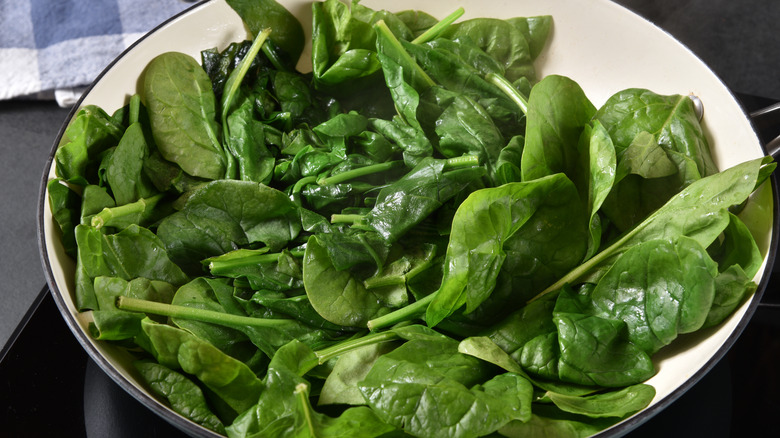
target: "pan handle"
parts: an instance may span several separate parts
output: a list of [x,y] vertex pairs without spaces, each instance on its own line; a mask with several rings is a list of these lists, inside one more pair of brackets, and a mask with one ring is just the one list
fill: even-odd
[[[764,148],[767,154],[773,156],[776,160],[780,160],[780,134],[777,133],[778,128],[780,128],[780,102],[778,102],[757,110],[750,112],[749,116],[755,127],[758,132],[763,134],[765,143]],[[769,137],[768,141],[765,137]]]

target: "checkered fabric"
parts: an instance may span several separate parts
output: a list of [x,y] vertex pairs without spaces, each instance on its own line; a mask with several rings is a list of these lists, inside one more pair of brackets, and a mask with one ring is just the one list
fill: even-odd
[[116,57],[141,36],[170,17],[192,5],[192,1],[180,0],[0,0],[0,100],[34,96],[53,96],[55,90],[65,91],[88,85]]

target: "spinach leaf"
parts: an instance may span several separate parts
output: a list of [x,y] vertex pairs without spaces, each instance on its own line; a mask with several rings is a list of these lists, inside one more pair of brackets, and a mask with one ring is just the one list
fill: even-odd
[[717,266],[699,243],[689,238],[681,237],[673,241],[663,240],[650,240],[636,245],[624,253],[604,275],[590,294],[595,315],[624,321],[628,327],[629,339],[641,349],[651,354],[668,344],[680,334],[693,332],[702,327],[710,310],[715,292],[715,278],[718,273]]
[[553,21],[553,17],[548,15],[540,15],[542,16],[524,17],[515,17],[505,20],[520,30],[528,42],[531,58],[533,61],[539,56],[548,40],[552,27]]
[[308,398],[311,384],[301,377],[317,364],[317,358],[312,350],[296,342],[291,342],[277,352],[269,365],[267,374],[263,380],[264,389],[255,405],[241,414],[231,425],[226,428],[230,436],[275,437],[300,436],[315,436],[330,437],[345,436],[365,438],[377,437],[396,429],[380,421],[372,411],[366,407],[348,408],[337,419],[314,411]]
[[298,19],[283,6],[274,0],[227,0],[228,5],[238,13],[242,20],[254,35],[258,35],[265,29],[273,29],[273,35],[271,39],[273,49],[264,49],[265,51],[274,50],[278,47],[283,52],[281,66],[291,70],[296,66],[305,45],[305,37],[303,28]]
[[715,294],[712,305],[702,328],[712,327],[721,323],[739,306],[750,296],[756,291],[757,286],[752,280],[753,276],[748,276],[740,265],[732,265],[716,277],[715,282]]
[[554,404],[563,411],[575,414],[586,415],[593,418],[608,417],[624,418],[647,407],[655,396],[656,392],[652,386],[644,384],[636,384],[620,390],[584,396],[572,396],[549,392],[547,395]]
[[226,120],[227,130],[226,146],[237,162],[237,177],[241,180],[268,184],[272,177],[275,158],[265,145],[265,133],[260,122],[254,119],[254,107],[252,102],[247,100],[236,110],[228,115]]
[[230,251],[238,247],[252,243],[261,242],[273,248],[281,247],[297,236],[300,230],[300,219],[296,206],[284,193],[264,185],[250,181],[218,180],[210,183],[197,190],[189,197],[183,209],[167,217],[159,224],[157,234],[164,243],[171,258],[190,272],[199,271],[201,260]]
[[589,259],[597,252],[601,244],[603,230],[602,221],[599,211],[612,189],[617,178],[616,173],[616,159],[614,147],[608,134],[604,128],[597,120],[586,126],[579,143],[579,154],[584,163],[581,168],[585,171],[586,175],[577,177],[581,199],[588,199],[588,209],[590,214],[589,225],[589,231],[588,250],[584,258]]
[[117,205],[122,205],[130,203],[142,198],[147,198],[157,193],[156,189],[143,171],[144,160],[149,156],[150,150],[141,124],[137,121],[128,127],[108,161],[106,172],[106,178]]
[[145,104],[149,111],[151,127],[155,143],[164,158],[177,164],[189,175],[211,179],[223,178],[226,170],[226,158],[219,137],[219,131],[215,117],[216,111],[216,103],[214,93],[208,76],[194,58],[185,54],[174,52],[168,52],[157,56],[146,66],[143,82],[143,96]]
[[501,150],[496,161],[495,168],[495,183],[498,185],[522,181],[521,166],[522,156],[525,139],[521,135],[516,135],[511,138],[507,144]]
[[349,83],[356,84],[358,89],[363,89],[367,85],[382,79],[375,74],[380,70],[380,64],[376,58],[375,37],[370,24],[354,18],[348,6],[337,0],[325,0],[327,1],[312,3],[312,52],[313,78],[318,87],[350,93],[346,90],[341,91],[340,84]]
[[396,241],[413,227],[430,215],[442,205],[455,196],[484,174],[484,167],[469,167],[450,169],[446,160],[436,160],[432,158],[425,158],[399,180],[383,188],[379,191],[375,205],[369,213],[363,218],[363,222],[374,229],[390,242]]
[[532,88],[528,101],[528,109],[526,117],[526,133],[522,161],[522,175],[524,182],[561,171],[574,180],[579,172],[581,163],[577,148],[578,143],[585,126],[595,113],[596,109],[576,82],[564,76],[551,75],[544,78]]
[[667,150],[677,152],[695,161],[698,172],[701,176],[711,175],[717,171],[701,126],[696,115],[692,101],[687,96],[677,95],[666,96],[657,94],[645,89],[630,88],[617,93],[609,98],[605,104],[598,110],[594,117],[602,123],[612,137],[619,156],[632,143],[638,134],[644,131],[653,135],[660,146]]
[[377,360],[360,385],[360,389],[369,405],[381,419],[415,436],[475,437],[491,433],[510,421],[515,419],[523,421],[529,419],[532,388],[530,383],[518,375],[509,373],[499,375],[480,384],[486,373],[477,359],[458,353],[456,340],[440,339],[411,340]]
[[453,39],[464,36],[469,37],[477,46],[503,64],[505,72],[504,76],[512,83],[523,76],[535,82],[536,75],[528,42],[522,32],[508,21],[490,18],[475,18],[455,23],[441,35],[446,38]]
[[77,247],[75,237],[75,226],[79,224],[80,220],[80,211],[81,199],[78,194],[64,183],[62,179],[58,178],[53,178],[47,184],[48,199],[49,207],[59,229],[61,234],[60,238],[66,253],[70,256],[75,258],[77,253]]
[[[77,296],[86,295],[81,299],[90,302],[89,295],[94,293],[91,283],[94,278],[102,276],[117,277],[127,280],[139,277],[162,281],[176,285],[184,284],[189,279],[177,265],[170,261],[163,245],[156,235],[147,229],[132,224],[116,234],[105,234],[92,227],[80,225],[74,230],[79,249],[77,261],[78,266],[77,270],[82,273],[86,282],[77,282]],[[80,292],[78,290],[84,287],[84,283],[88,285],[87,289]]]
[[133,364],[153,392],[167,400],[173,410],[188,419],[218,433],[225,434],[225,429],[223,423],[211,410],[204,394],[200,387],[182,374],[152,361],[138,361]]
[[383,312],[383,298],[377,295],[377,291],[367,290],[361,279],[356,277],[350,270],[339,270],[335,267],[327,249],[322,245],[318,236],[314,235],[309,238],[307,244],[303,262],[303,279],[309,301],[316,311],[325,319],[335,324],[348,327],[364,327],[368,321]]
[[141,320],[146,316],[143,314],[118,310],[115,305],[117,297],[124,296],[164,303],[171,303],[176,289],[174,285],[166,282],[137,277],[129,281],[116,277],[97,277],[94,281],[94,289],[98,304],[97,309],[93,311],[94,326],[90,326],[90,330],[95,339],[114,340],[131,339],[141,332]]
[[[473,193],[459,206],[452,223],[452,231],[446,257],[444,277],[441,286],[426,312],[426,322],[433,326],[465,304],[467,313],[472,311],[492,293],[500,274],[504,272],[519,283],[524,283],[523,294],[530,290],[538,290],[580,262],[585,250],[583,236],[586,231],[582,206],[575,187],[564,175],[558,174],[545,178],[523,183],[512,183],[499,187],[479,190]],[[506,262],[509,269],[501,270]],[[519,289],[514,284],[512,290]]]
[[458,157],[464,155],[476,155],[486,167],[491,180],[495,182],[495,166],[505,142],[501,132],[481,105],[466,96],[457,96],[443,112],[437,121],[435,131],[439,135],[438,151],[447,158]]
[[[205,322],[187,318],[171,317],[171,321],[174,325],[191,333],[212,345],[228,355],[245,363],[254,370],[263,365],[258,364],[257,347],[270,356],[273,351],[291,339],[286,336],[274,346],[274,341],[277,337],[272,336],[271,330],[267,330],[266,337],[261,345],[256,347],[244,333],[249,329],[242,327],[232,327]],[[223,280],[198,277],[178,289],[171,302],[174,306],[179,306],[245,316],[243,310],[233,298],[233,287]]]
[[489,338],[480,336],[481,337],[470,337],[462,340],[457,348],[460,353],[467,354],[496,365],[507,371],[517,374],[528,380],[536,386],[548,392],[569,397],[575,397],[582,396],[594,393],[598,389],[595,387],[570,384],[564,382],[534,378],[530,377],[517,362]]
[[325,381],[318,399],[318,405],[322,406],[326,405],[335,404],[363,405],[367,404],[358,386],[359,382],[363,381],[375,362],[381,357],[396,347],[391,343],[380,343],[366,346],[339,356],[331,372]]
[[69,124],[67,128],[55,155],[55,163],[57,176],[68,182],[83,186],[97,183],[92,169],[102,153],[119,142],[125,129],[119,122],[109,116],[103,109],[93,105],[87,105],[79,110],[76,116]]
[[629,341],[629,331],[626,323],[618,319],[604,318],[593,316],[587,311],[587,303],[583,303],[568,288],[564,288],[559,295],[552,318],[557,326],[557,332],[535,338],[523,347],[521,362],[524,368],[545,377],[585,385],[597,385],[605,387],[620,387],[644,381],[654,375],[656,371],[649,355],[640,348]]
[[141,322],[143,330],[148,339],[148,344],[152,353],[160,364],[174,370],[181,370],[194,376],[207,387],[218,400],[231,408],[235,415],[246,411],[254,405],[261,394],[265,392],[265,385],[247,365],[225,354],[207,342],[188,332],[168,325],[155,323],[147,318]]

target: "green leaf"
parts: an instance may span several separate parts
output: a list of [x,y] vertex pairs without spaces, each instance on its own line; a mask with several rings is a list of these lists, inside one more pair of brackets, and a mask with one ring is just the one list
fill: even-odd
[[271,40],[273,46],[279,47],[284,53],[284,65],[291,70],[295,67],[303,50],[305,39],[303,28],[298,19],[281,4],[274,0],[227,0],[228,5],[236,11],[252,33],[257,36],[265,29],[273,29]]
[[570,178],[575,179],[574,175],[578,174],[581,161],[577,147],[581,135],[585,126],[595,113],[596,109],[576,82],[564,76],[548,75],[532,88],[528,101],[528,110],[526,118],[526,126],[525,143],[522,161],[522,180],[527,181],[560,172],[567,174]]
[[636,384],[620,390],[578,397],[550,392],[546,394],[557,407],[566,412],[583,415],[594,418],[609,417],[623,418],[646,408],[656,395],[656,391],[652,386],[644,384]]
[[129,126],[123,135],[116,148],[110,157],[106,171],[106,178],[116,201],[117,205],[123,205],[154,195],[157,191],[154,186],[143,171],[144,160],[149,156],[149,150],[141,124],[137,122]]
[[189,374],[193,375],[208,388],[217,397],[237,414],[246,411],[256,404],[258,398],[264,391],[265,386],[249,367],[243,363],[223,353],[216,347],[188,332],[168,325],[155,323],[146,318],[141,325],[153,350],[152,351],[160,364],[175,370],[180,369]]
[[415,436],[440,437],[474,437],[488,434],[514,419],[524,421],[530,418],[532,385],[519,375],[511,373],[501,374],[478,385],[484,375],[478,359],[457,353],[457,342],[446,339],[412,340],[377,360],[359,387],[369,405],[381,419]]
[[167,400],[173,410],[188,419],[218,433],[226,433],[222,422],[210,409],[202,390],[193,382],[183,375],[164,366],[150,361],[138,361],[133,364],[153,392]]
[[188,55],[176,52],[168,52],[157,56],[147,66],[144,74],[143,87],[143,98],[149,111],[151,127],[156,145],[164,158],[177,164],[186,172],[192,176],[213,179],[221,178],[225,175],[226,165],[226,158],[219,139],[219,131],[216,120],[216,101],[209,78],[197,61]]
[[207,184],[193,193],[181,210],[165,218],[158,226],[158,235],[165,244],[172,259],[190,271],[196,272],[201,270],[200,266],[201,260],[230,251],[236,247],[258,242],[264,243],[273,249],[281,247],[297,236],[300,230],[300,218],[297,212],[297,206],[282,192],[259,183],[249,181],[219,180]]
[[94,167],[103,152],[117,144],[120,140],[125,128],[118,122],[106,114],[103,109],[93,105],[87,105],[79,110],[75,118],[67,127],[61,143],[55,154],[55,163],[57,176],[68,182],[83,186],[97,183],[94,173]]
[[318,237],[315,235],[310,237],[307,243],[303,264],[303,279],[309,301],[316,311],[325,319],[335,324],[350,327],[364,327],[368,321],[377,316],[382,310],[381,298],[371,291],[367,290],[361,279],[355,277],[353,273],[348,270],[336,270],[326,248],[322,246]]
[[465,304],[467,313],[473,310],[492,293],[504,263],[511,263],[505,274],[519,283],[526,283],[522,293],[543,288],[564,272],[579,263],[584,252],[585,217],[575,187],[565,176],[559,174],[526,183],[512,183],[500,187],[480,190],[473,193],[460,205],[453,220],[450,241],[445,262],[445,271],[441,286],[426,312],[426,322],[433,326]]

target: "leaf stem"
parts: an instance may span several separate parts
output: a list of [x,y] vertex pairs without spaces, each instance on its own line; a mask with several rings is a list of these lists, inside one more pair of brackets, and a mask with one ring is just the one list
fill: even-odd
[[283,319],[272,319],[258,318],[231,314],[210,310],[162,303],[123,296],[119,296],[116,301],[116,307],[121,310],[148,313],[165,316],[212,323],[224,326],[232,327],[241,326],[246,327],[269,328],[282,327],[290,324],[291,320]]
[[301,409],[303,410],[305,419],[309,432],[309,436],[313,437],[317,437],[314,425],[313,418],[310,406],[308,400],[308,384],[303,382],[296,385],[294,392],[298,399],[301,404]]
[[159,201],[163,196],[163,194],[159,194],[146,198],[141,198],[134,202],[115,207],[106,207],[98,213],[92,216],[90,223],[91,226],[97,229],[107,226],[125,225],[131,223],[139,223],[143,219],[144,215],[148,215],[150,210],[154,208]]
[[140,105],[141,101],[140,99],[140,95],[136,93],[136,94],[132,95],[129,102],[128,111],[129,111],[128,116],[128,126],[133,124],[139,121],[140,111]]
[[492,73],[488,73],[485,79],[500,88],[519,108],[524,114],[527,114],[528,108],[528,103],[526,98],[503,76]]
[[315,352],[320,364],[322,364],[333,358],[358,348],[366,346],[401,339],[398,335],[392,331],[372,333],[342,342]]
[[[415,72],[408,72],[416,78],[420,80],[426,88],[429,88],[436,85],[435,81],[419,66],[414,58],[404,49],[402,44],[395,36],[383,20],[379,20],[374,25],[374,27],[378,33],[382,34],[394,48],[397,54],[402,59],[393,59],[400,65],[407,65],[413,68]],[[383,53],[387,56],[390,56],[386,53]]]
[[460,7],[430,28],[410,42],[413,44],[422,44],[436,38],[453,23],[465,13],[464,7]]
[[256,37],[246,54],[239,64],[236,71],[231,74],[226,84],[226,88],[223,93],[223,97],[221,102],[222,106],[222,120],[224,125],[235,95],[239,88],[243,79],[257,54],[271,33],[271,29],[265,29]]
[[[218,275],[223,272],[228,271],[228,272],[237,268],[278,262],[282,254],[283,253],[271,253],[269,254],[257,254],[239,258],[221,260],[217,259],[210,261],[208,267],[210,272],[215,275]],[[288,251],[292,256],[298,258],[303,257],[304,252],[299,250],[295,251]]]
[[396,160],[375,164],[353,169],[316,180],[318,185],[330,185],[342,183],[353,179],[393,169],[403,165],[403,160]]
[[332,214],[331,217],[331,224],[352,224],[359,223],[364,217],[364,215],[356,214]]
[[415,302],[397,310],[369,321],[368,320],[367,326],[370,331],[372,331],[387,327],[397,323],[409,320],[423,316],[427,307],[433,300],[437,293],[435,292]]
[[294,185],[292,189],[292,194],[295,195],[300,194],[304,186],[310,184],[317,182],[317,177],[312,175],[312,176],[303,177],[297,181]]
[[443,170],[451,170],[459,168],[473,167],[479,165],[479,157],[475,155],[465,155],[463,156],[450,158],[446,160]]

